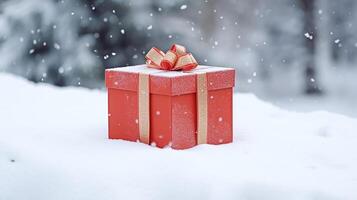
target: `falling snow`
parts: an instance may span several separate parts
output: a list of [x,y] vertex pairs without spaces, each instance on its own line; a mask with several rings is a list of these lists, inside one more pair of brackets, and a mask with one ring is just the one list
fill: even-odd
[[311,34],[307,32],[303,35],[305,35],[305,37],[311,40],[313,39],[313,35],[311,35]]
[[62,49],[61,48],[59,44],[58,43],[54,43],[54,48],[58,50]]
[[181,5],[180,9],[183,10],[187,9],[187,5],[185,4],[183,5]]

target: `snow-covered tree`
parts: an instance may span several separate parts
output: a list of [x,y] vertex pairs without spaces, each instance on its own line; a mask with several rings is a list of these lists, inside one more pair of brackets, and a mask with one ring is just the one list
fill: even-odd
[[0,69],[22,75],[36,82],[40,81],[49,82],[58,85],[81,84],[82,79],[87,80],[95,78],[92,73],[98,69],[99,61],[89,47],[95,42],[94,38],[90,35],[80,36],[81,24],[84,22],[80,19],[88,18],[88,12],[76,2],[70,1],[36,0],[30,1],[20,0],[18,1],[6,1],[1,3],[0,20],[0,35],[1,39],[0,46],[0,52],[1,58],[0,65]]
[[87,0],[78,1],[62,0],[36,0],[32,1],[20,0],[18,1],[7,1],[1,2],[0,19],[0,50],[1,56],[0,67],[1,71],[9,71],[26,77],[35,82],[48,82],[57,85],[83,85],[89,87],[94,87],[104,78],[103,73],[105,68],[109,67],[120,66],[142,63],[145,52],[152,46],[157,46],[165,49],[174,41],[187,41],[187,35],[191,38],[192,34],[184,34],[191,29],[191,25],[183,15],[182,2],[169,3],[165,1],[109,1]]

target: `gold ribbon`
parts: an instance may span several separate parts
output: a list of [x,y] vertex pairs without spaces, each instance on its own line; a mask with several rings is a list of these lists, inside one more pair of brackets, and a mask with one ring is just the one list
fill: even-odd
[[185,47],[181,45],[175,44],[174,43],[166,54],[159,49],[155,47],[151,48],[150,50],[145,57],[146,59],[146,63],[149,67],[164,70],[169,70],[174,71],[181,70],[186,71],[191,70],[197,67],[198,64],[192,54],[187,52]]
[[138,107],[139,117],[138,121],[139,127],[140,141],[144,143],[149,144],[150,124],[150,113],[149,108],[150,110],[150,104],[149,99],[150,101],[149,84],[149,74],[139,73],[139,81],[138,86],[139,84],[138,93],[138,101],[139,105]]
[[201,73],[197,74],[197,87],[196,85],[197,91],[197,140],[197,144],[203,144],[207,143],[207,129],[208,115],[207,111],[208,105],[207,97],[208,93],[207,86],[207,78],[206,73]]
[[[146,63],[149,67],[164,70],[182,70],[184,71],[193,69],[197,67],[197,62],[191,54],[186,52],[186,48],[181,45],[174,44],[166,54],[154,47],[146,55],[147,62]],[[196,82],[197,94],[196,92],[197,114],[197,144],[203,144],[207,143],[208,117],[208,101],[207,97],[208,93],[207,80],[207,73],[198,72]],[[139,127],[140,141],[147,144],[150,144],[150,93],[149,88],[150,74],[139,73],[139,86],[138,91],[139,113]]]

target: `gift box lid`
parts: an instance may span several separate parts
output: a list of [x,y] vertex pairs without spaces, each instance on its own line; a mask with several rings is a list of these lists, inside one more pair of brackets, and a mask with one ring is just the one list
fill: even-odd
[[181,71],[167,71],[150,68],[145,65],[136,65],[136,66],[112,68],[105,71],[105,77],[106,87],[110,88],[133,91],[137,91],[138,89],[139,73],[150,74],[150,93],[155,94],[167,95],[172,96],[185,94],[196,93],[196,75],[200,73],[206,73],[207,79],[207,90],[214,90],[233,87],[235,82],[235,68],[228,68],[200,65],[196,68],[190,71],[185,72]]

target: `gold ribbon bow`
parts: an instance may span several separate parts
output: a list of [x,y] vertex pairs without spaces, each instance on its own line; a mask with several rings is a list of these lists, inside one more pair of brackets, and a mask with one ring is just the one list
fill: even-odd
[[180,70],[187,71],[196,68],[198,64],[194,57],[193,57],[191,53],[186,52],[186,48],[184,46],[176,44],[173,44],[166,54],[162,51],[159,49],[155,47],[151,48],[150,50],[145,57],[146,59],[146,63],[149,67],[164,70],[176,71]]

